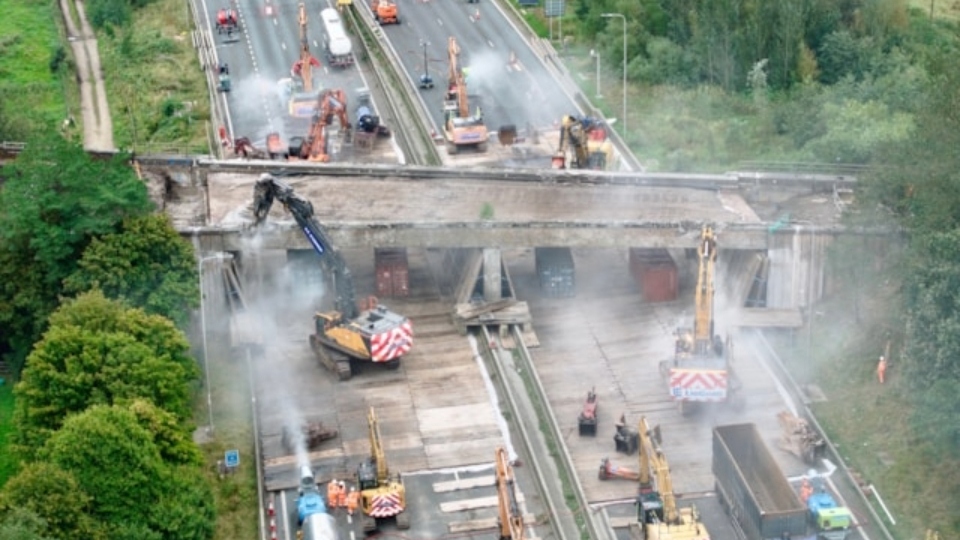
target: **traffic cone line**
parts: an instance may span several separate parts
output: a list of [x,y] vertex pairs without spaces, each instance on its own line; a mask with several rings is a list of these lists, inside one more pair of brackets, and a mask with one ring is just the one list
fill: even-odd
[[268,513],[269,517],[273,518],[275,515],[274,501],[273,503],[272,499],[269,503],[268,508]]
[[269,527],[272,535],[276,533],[276,520],[272,516],[269,522]]

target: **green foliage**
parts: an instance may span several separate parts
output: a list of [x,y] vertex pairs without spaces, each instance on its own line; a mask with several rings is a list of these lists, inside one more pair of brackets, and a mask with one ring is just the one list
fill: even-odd
[[865,164],[871,162],[875,151],[885,146],[904,142],[911,136],[914,126],[912,117],[903,113],[892,113],[886,105],[876,102],[865,102],[847,101],[841,104],[826,103],[819,113],[826,130],[822,136],[805,146],[817,160],[823,162],[860,163]]
[[110,538],[173,540],[199,540],[212,538],[215,516],[212,508],[211,493],[198,468],[172,466],[163,462],[161,454],[148,431],[141,426],[136,415],[128,409],[97,405],[80,414],[69,417],[61,429],[45,444],[40,457],[69,472],[77,479],[81,491],[95,494],[88,514],[100,523]]
[[17,462],[14,455],[9,449],[10,441],[13,431],[13,424],[12,420],[14,409],[14,399],[11,381],[7,381],[2,385],[0,385],[0,487],[17,471]]
[[38,516],[34,513],[22,508],[16,508],[4,513],[2,521],[0,521],[0,540],[54,540],[51,536],[46,536],[43,532],[46,528],[46,523]]
[[81,489],[77,480],[72,474],[52,464],[44,462],[36,462],[28,465],[6,484],[0,497],[0,511],[7,515],[15,509],[24,509],[38,517],[43,526],[38,530],[57,538],[89,538],[93,530],[93,523],[87,513],[90,509],[93,499],[89,494]]
[[88,0],[86,3],[86,9],[87,15],[91,23],[95,28],[100,29],[109,25],[121,27],[126,25],[130,21],[132,13],[129,0]]
[[834,84],[848,75],[860,80],[868,71],[871,55],[875,54],[876,46],[875,42],[869,37],[857,38],[849,30],[838,30],[826,36],[818,51],[817,59],[821,74],[820,80],[826,84]]
[[[198,370],[188,355],[188,344],[184,336],[166,318],[144,314],[140,309],[128,309],[116,302],[105,299],[98,290],[65,303],[51,318],[51,326],[29,356],[21,380],[16,386],[15,441],[22,453],[29,454],[51,436],[71,413],[78,413],[95,404],[127,403],[138,398],[146,399],[184,421],[189,413],[189,383],[197,376]],[[192,458],[179,449],[179,441],[165,434],[166,448],[173,455],[183,454],[183,460],[188,461]],[[168,423],[165,417],[146,418],[162,426]]]
[[141,307],[147,312],[164,316],[183,326],[188,322],[190,310],[198,305],[199,294],[196,264],[192,246],[182,239],[164,213],[126,219],[120,232],[105,235],[92,241],[82,255],[77,270],[64,281],[64,291],[69,294],[81,292],[97,287],[108,297],[124,299],[133,305]]
[[176,416],[154,405],[148,401],[138,399],[132,402],[128,408],[136,417],[139,424],[150,432],[163,460],[168,464],[183,465],[200,465],[202,461],[202,456],[197,446],[193,441],[190,433]]
[[5,167],[2,174],[7,179],[0,194],[0,262],[0,282],[0,337],[0,351],[13,351],[15,365],[25,356],[30,344],[38,340],[46,319],[57,302],[62,280],[76,270],[81,253],[95,236],[115,231],[126,217],[146,214],[152,207],[144,187],[121,155],[110,161],[93,160],[76,144],[66,141],[54,133],[28,141],[25,151],[16,160]]

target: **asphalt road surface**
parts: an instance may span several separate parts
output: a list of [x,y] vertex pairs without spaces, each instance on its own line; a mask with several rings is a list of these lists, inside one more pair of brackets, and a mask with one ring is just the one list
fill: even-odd
[[429,70],[435,82],[434,88],[420,91],[435,126],[442,126],[442,108],[448,77],[448,39],[455,36],[461,50],[460,64],[468,69],[466,81],[472,114],[481,105],[487,126],[493,133],[504,125],[513,125],[522,130],[528,123],[540,128],[553,125],[562,115],[577,113],[575,105],[552,78],[539,59],[496,2],[468,3],[464,0],[400,0],[399,5],[401,24],[381,27],[400,57],[412,88],[424,72],[424,42]]
[[[288,114],[287,103],[282,94],[282,80],[292,79],[291,69],[299,57],[300,43],[299,33],[298,4],[297,0],[198,0],[209,18],[210,30],[216,43],[219,60],[229,65],[232,88],[227,97],[234,137],[246,136],[258,146],[262,146],[268,133],[278,130],[285,139],[306,134],[310,124],[310,118],[293,118]],[[311,54],[322,63],[320,68],[314,68],[314,88],[343,89],[347,95],[347,111],[352,123],[364,89],[369,88],[366,79],[358,66],[336,67],[328,65],[324,57],[323,26],[320,14],[321,9],[335,6],[334,2],[323,0],[307,2],[307,35]],[[237,10],[240,21],[239,31],[229,36],[225,33],[218,34],[215,23],[218,10],[228,6]],[[352,37],[354,56],[359,56],[359,39]]]

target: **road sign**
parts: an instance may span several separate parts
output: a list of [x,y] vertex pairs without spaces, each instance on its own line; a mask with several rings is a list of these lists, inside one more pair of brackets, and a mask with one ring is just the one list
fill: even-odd
[[225,453],[225,465],[229,468],[233,468],[238,466],[240,462],[239,450],[233,449],[235,450],[227,450]]
[[545,16],[549,18],[558,17],[563,17],[565,10],[565,0],[545,0]]

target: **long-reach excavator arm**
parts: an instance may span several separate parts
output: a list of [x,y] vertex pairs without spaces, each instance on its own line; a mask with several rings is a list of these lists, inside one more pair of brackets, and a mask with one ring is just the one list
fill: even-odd
[[374,462],[376,469],[376,473],[377,485],[383,485],[387,483],[389,479],[389,470],[383,449],[379,423],[374,408],[370,407],[368,414],[368,424],[371,454],[370,458]]
[[315,218],[313,206],[311,202],[295,193],[292,187],[268,174],[263,174],[256,183],[254,191],[254,214],[257,225],[265,220],[275,200],[279,201],[292,215],[313,248],[321,256],[320,260],[324,270],[332,276],[336,293],[335,308],[347,321],[357,317],[359,313],[352,275],[341,254],[333,245],[324,229]]
[[459,59],[460,51],[459,45],[454,37],[450,36],[448,40],[449,76],[449,91],[452,93],[455,89],[459,117],[466,118],[470,116],[466,85]]
[[706,225],[702,231],[700,244],[698,248],[699,266],[697,286],[695,294],[695,311],[694,336],[698,353],[704,354],[713,341],[714,322],[713,318],[714,312],[715,268],[717,257],[717,251],[716,240],[713,229]]
[[299,29],[300,49],[299,56],[292,69],[292,74],[300,77],[302,84],[302,91],[308,93],[313,91],[313,85],[312,68],[321,66],[319,62],[311,53],[309,47],[309,39],[307,33],[307,25],[308,21],[305,3],[300,2],[298,6],[299,11],[298,16]]
[[517,500],[516,485],[512,469],[506,451],[503,447],[498,447],[496,451],[496,478],[499,506],[499,540],[524,540],[524,525],[521,511]]

